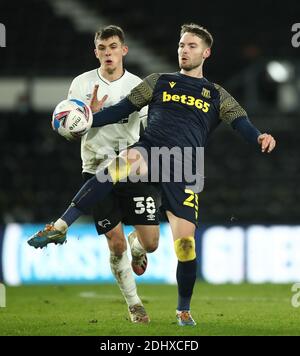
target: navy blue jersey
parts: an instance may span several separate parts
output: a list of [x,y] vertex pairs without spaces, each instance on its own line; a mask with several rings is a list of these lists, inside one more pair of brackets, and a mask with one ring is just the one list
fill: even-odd
[[179,147],[204,147],[212,131],[223,121],[230,124],[236,119],[243,117],[247,117],[245,110],[239,105],[235,99],[220,86],[210,82],[204,78],[195,78],[177,72],[169,74],[153,74],[149,76],[130,93],[127,98],[138,109],[148,104],[149,106],[147,127],[143,136],[149,142],[154,146]]
[[147,127],[142,138],[151,146],[162,147],[177,147],[181,148],[188,147],[205,147],[211,132],[223,121],[235,128],[248,142],[258,145],[257,137],[261,134],[250,122],[245,111],[231,95],[220,85],[210,82],[205,78],[195,78],[177,72],[166,74],[152,74],[144,79],[139,85],[132,89],[129,95],[117,104],[102,110],[94,115],[93,127],[97,127],[115,123],[128,116],[133,112],[149,104]]

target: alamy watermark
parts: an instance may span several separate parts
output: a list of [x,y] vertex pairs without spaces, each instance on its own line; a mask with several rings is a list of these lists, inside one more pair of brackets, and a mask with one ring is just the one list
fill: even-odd
[[5,307],[6,307],[6,289],[4,284],[0,283],[0,308]]
[[6,47],[6,29],[4,24],[0,23],[0,47]]
[[294,308],[299,308],[300,306],[300,283],[296,283],[292,286],[291,291],[294,293],[291,299],[291,303]]
[[293,47],[295,48],[299,48],[300,46],[300,23],[295,23],[294,25],[293,23],[291,30],[294,34],[291,41]]
[[[186,189],[192,190],[195,193],[200,193],[204,187],[204,147],[198,147],[195,148],[191,147],[153,147],[146,149],[140,146],[132,148],[128,150],[126,141],[119,141],[119,147],[115,150],[122,153],[118,159],[114,150],[110,147],[106,147],[104,153],[103,148],[97,154],[97,158],[101,163],[97,170],[96,176],[99,182],[113,181],[116,179],[125,182],[129,181],[133,183],[139,182],[164,183],[184,183]],[[109,170],[102,169],[109,166]],[[130,170],[127,163],[130,162]]]

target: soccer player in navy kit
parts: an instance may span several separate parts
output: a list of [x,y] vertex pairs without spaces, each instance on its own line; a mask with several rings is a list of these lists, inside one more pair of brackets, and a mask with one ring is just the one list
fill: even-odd
[[[213,39],[210,33],[201,26],[194,24],[182,25],[178,51],[180,72],[168,74],[153,74],[144,79],[128,96],[117,104],[99,111],[102,107],[102,101],[97,99],[97,86],[95,88],[91,106],[93,112],[97,112],[94,116],[93,126],[97,127],[117,122],[131,113],[140,110],[144,105],[149,105],[148,114],[148,125],[140,140],[131,148],[122,152],[113,163],[84,185],[74,198],[70,206],[62,216],[54,225],[52,232],[46,231],[34,235],[32,239],[44,239],[49,243],[55,241],[59,243],[64,241],[67,229],[80,215],[99,200],[104,198],[114,185],[131,176],[134,167],[138,164],[140,176],[149,175],[153,147],[166,147],[170,149],[177,147],[183,150],[188,147],[195,151],[197,147],[205,147],[209,137],[216,127],[223,122],[229,124],[243,136],[247,141],[261,148],[261,152],[270,152],[275,148],[276,142],[270,134],[261,134],[250,122],[245,111],[231,95],[219,85],[209,82],[203,75],[203,63],[210,56]],[[173,236],[175,250],[178,260],[177,272],[178,294],[178,303],[176,313],[178,326],[197,325],[190,314],[190,304],[196,277],[197,266],[194,235],[197,224],[198,206],[198,192],[186,187],[188,182],[184,178],[179,182],[172,178],[175,175],[171,172],[171,182],[160,182],[162,193],[162,205],[166,210]],[[192,154],[191,158],[192,166],[196,167],[196,155]],[[111,179],[99,182],[101,176],[107,176]]]

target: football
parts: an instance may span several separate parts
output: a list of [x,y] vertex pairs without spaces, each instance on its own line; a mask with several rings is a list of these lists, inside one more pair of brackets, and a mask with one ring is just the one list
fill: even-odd
[[53,130],[57,132],[62,136],[68,140],[73,140],[79,138],[87,133],[87,131],[91,128],[93,120],[93,116],[90,107],[83,102],[79,100],[75,99],[68,99],[64,100],[57,105],[53,113],[52,118],[52,126]]

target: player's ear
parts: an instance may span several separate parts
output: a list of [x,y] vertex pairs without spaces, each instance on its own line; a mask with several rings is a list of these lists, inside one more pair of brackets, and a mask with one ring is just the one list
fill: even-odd
[[203,54],[203,58],[205,59],[209,57],[210,57],[211,53],[211,48],[206,48]]
[[126,45],[124,45],[122,46],[123,56],[126,56],[128,52],[128,46]]
[[98,59],[100,59],[98,57],[98,53],[96,47],[94,50],[95,57]]

